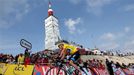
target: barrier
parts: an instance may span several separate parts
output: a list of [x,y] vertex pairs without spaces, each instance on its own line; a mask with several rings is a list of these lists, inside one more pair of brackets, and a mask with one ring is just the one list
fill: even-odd
[[9,65],[7,70],[4,75],[32,75],[33,70],[34,66],[32,65],[27,65],[27,67],[26,67],[23,65],[18,65],[12,64],[10,65]]
[[[47,72],[50,68],[50,66],[40,66],[34,65],[36,66],[31,65],[27,65],[27,67],[23,66],[25,65],[20,65],[10,64],[0,63],[0,74],[5,75],[46,75]],[[114,75],[134,75],[134,69],[133,68],[129,68],[123,69],[115,67],[116,66],[112,64],[112,68],[113,68]],[[99,68],[91,67],[87,72],[85,68],[85,70],[88,74],[89,75],[109,75],[109,74],[106,68],[105,67],[103,68]],[[51,75],[56,75],[56,73],[58,69],[56,68],[55,68],[48,74]],[[60,74],[63,75],[64,75],[63,71],[60,71]]]
[[48,66],[41,66],[35,65],[33,75],[46,75],[46,72],[51,68]]
[[125,75],[125,74],[121,68],[117,68],[114,64],[112,64],[112,68],[114,73],[114,75]]
[[[35,65],[33,75],[46,75],[47,72],[50,68],[50,66],[41,66]],[[52,70],[51,71],[49,74],[50,75],[56,75],[56,73],[58,70],[59,69],[55,68]],[[64,75],[62,71],[59,73],[62,75]]]
[[[58,67],[54,67],[56,68],[53,68],[46,74],[51,75],[57,75],[58,71]],[[65,75],[65,72],[62,70],[60,70],[59,73],[59,75]]]
[[89,68],[92,70],[92,74],[95,75],[99,75],[98,70],[97,72],[96,68]]
[[96,68],[96,70],[99,74],[100,75],[109,75],[108,71],[105,69],[100,69]]
[[108,69],[102,68],[104,69],[100,68],[91,68],[91,69],[93,73],[93,75],[109,75],[108,71],[106,70]]
[[123,69],[124,73],[127,75],[134,75],[134,69],[130,68],[126,69]]
[[[94,75],[92,71],[89,69],[88,70],[85,68],[82,69],[89,75]],[[84,75],[83,71],[82,74],[83,75]]]
[[7,71],[9,64],[1,63],[0,64],[0,74],[3,74]]

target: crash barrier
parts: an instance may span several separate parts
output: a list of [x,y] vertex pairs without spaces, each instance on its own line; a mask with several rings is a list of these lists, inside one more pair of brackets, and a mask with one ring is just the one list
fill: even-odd
[[51,68],[48,66],[41,66],[35,65],[33,73],[33,75],[46,75],[46,72]]
[[33,65],[26,65],[28,66],[14,64],[10,64],[0,63],[0,74],[5,75],[32,75],[32,74],[34,67]]
[[[46,75],[47,72],[50,68],[50,66],[46,66],[32,65],[26,65],[28,66],[14,64],[10,64],[0,63],[0,75]],[[115,65],[112,65],[113,70],[114,74],[115,75],[134,75],[134,69],[130,68],[126,68],[124,69],[115,67]],[[90,67],[90,70],[89,68],[87,72],[88,74],[89,75],[109,75],[108,71],[107,71],[106,67],[100,68]],[[49,75],[56,75],[57,69],[56,67],[55,69],[50,72]],[[60,75],[64,75],[64,72],[62,71],[60,71]]]
[[[35,65],[33,75],[46,75],[47,71],[51,68],[48,66],[41,66]],[[56,74],[58,71],[58,69],[56,68],[52,69],[48,74],[49,75],[56,75]],[[65,75],[65,72],[62,70],[60,70],[59,74],[61,75]],[[89,69],[88,74],[92,75],[90,70]],[[66,67],[66,69],[67,69],[67,68]]]
[[127,75],[134,75],[134,69],[130,68],[125,68],[127,69],[123,69],[124,73]]
[[9,65],[10,64],[0,63],[0,74],[2,74],[2,75],[6,72]]
[[118,68],[113,64],[112,63],[112,67],[114,74],[115,75],[125,75],[125,74],[121,68],[119,66]]
[[91,68],[91,69],[93,73],[92,75],[109,75],[109,74],[106,68]]
[[[106,68],[91,68],[89,69],[87,70],[89,71],[86,71],[88,75],[109,75]],[[50,66],[43,66],[35,65],[33,71],[33,75],[46,75],[47,72],[50,68]],[[56,75],[56,74],[58,70],[56,67],[55,69],[51,70],[51,72],[47,75]],[[66,74],[62,71],[61,70],[59,74],[61,75],[65,75]],[[84,69],[85,69],[85,68],[84,67]]]
[[114,75],[134,75],[134,68],[128,68],[122,69],[124,68],[116,67],[113,63],[112,66],[112,70],[113,68]]

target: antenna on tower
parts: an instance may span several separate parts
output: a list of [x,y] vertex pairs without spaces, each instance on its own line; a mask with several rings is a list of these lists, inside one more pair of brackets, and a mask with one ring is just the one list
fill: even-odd
[[49,4],[49,10],[51,8],[51,4],[50,0],[48,0]]
[[52,16],[53,15],[53,11],[51,7],[51,3],[50,0],[49,0],[48,7],[48,16]]

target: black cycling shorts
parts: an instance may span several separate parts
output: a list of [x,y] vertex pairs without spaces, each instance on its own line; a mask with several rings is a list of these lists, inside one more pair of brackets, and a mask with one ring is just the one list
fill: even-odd
[[69,60],[72,60],[73,62],[77,61],[80,57],[79,51],[77,51],[77,52],[70,56]]

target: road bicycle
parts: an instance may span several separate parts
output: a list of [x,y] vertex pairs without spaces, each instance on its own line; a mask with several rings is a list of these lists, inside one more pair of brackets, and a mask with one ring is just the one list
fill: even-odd
[[[91,70],[88,70],[90,69],[79,65],[79,63],[78,62],[74,63],[78,65],[77,66],[81,69],[81,73],[79,72],[80,71],[76,69],[63,60],[64,61],[62,61],[58,59],[57,58],[54,64],[52,68],[51,66],[50,68],[46,73],[46,75],[82,75],[80,74],[84,75],[93,75],[91,74]],[[68,66],[67,67],[67,65],[68,65]],[[90,71],[90,72],[89,73],[89,71]]]

